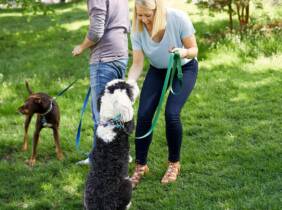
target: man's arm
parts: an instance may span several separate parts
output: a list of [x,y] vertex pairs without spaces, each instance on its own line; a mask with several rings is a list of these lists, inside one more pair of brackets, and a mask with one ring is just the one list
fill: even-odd
[[73,56],[77,56],[81,54],[84,50],[94,45],[101,39],[104,34],[105,28],[105,24],[107,13],[107,1],[103,0],[89,0],[88,5],[90,23],[89,27],[88,32],[83,42],[75,47],[72,52]]
[[77,56],[81,54],[84,50],[94,45],[95,43],[93,41],[89,40],[90,39],[86,36],[83,42],[79,45],[75,46],[72,52],[73,56]]

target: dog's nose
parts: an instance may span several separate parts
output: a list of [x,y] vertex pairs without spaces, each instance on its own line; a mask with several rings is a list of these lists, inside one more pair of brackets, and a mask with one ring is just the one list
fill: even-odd
[[19,114],[28,114],[28,110],[26,109],[22,106],[23,107],[19,107],[17,111]]

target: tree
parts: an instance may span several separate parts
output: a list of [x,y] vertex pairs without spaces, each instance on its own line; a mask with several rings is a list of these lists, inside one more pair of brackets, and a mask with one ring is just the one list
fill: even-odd
[[[200,6],[204,6],[207,7],[212,10],[217,11],[227,11],[229,16],[229,27],[232,32],[233,29],[233,14],[237,14],[240,29],[240,33],[241,32],[246,29],[247,24],[248,25],[250,17],[250,1],[252,0],[197,0],[197,4]],[[255,4],[260,2],[260,0],[253,0]]]

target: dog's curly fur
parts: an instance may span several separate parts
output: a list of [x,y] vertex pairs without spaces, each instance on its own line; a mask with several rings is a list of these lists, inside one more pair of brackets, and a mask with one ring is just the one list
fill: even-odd
[[[91,168],[86,183],[86,187],[84,197],[84,205],[87,210],[124,210],[128,208],[131,199],[132,187],[131,182],[128,176],[128,168],[129,146],[128,135],[134,130],[133,109],[133,103],[139,91],[136,83],[125,82],[124,80],[113,80],[107,84],[98,103],[98,105],[100,112],[100,123],[97,129],[96,136],[96,145],[92,151],[93,155],[93,159],[91,164]],[[105,123],[119,115],[123,125],[122,127],[115,126],[117,125]]]

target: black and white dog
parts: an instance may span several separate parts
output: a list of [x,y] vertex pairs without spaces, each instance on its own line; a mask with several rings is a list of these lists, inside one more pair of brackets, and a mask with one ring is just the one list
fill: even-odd
[[134,122],[133,117],[134,113],[133,106],[134,101],[139,92],[138,85],[134,82],[127,82],[117,79],[108,83],[98,102],[98,108],[100,112],[100,121],[96,133],[96,145],[92,151],[93,155],[93,160],[91,164],[91,168],[86,183],[86,187],[84,195],[84,205],[87,210],[124,210],[129,208],[131,199],[132,187],[128,174],[129,144],[128,137],[134,128]]

